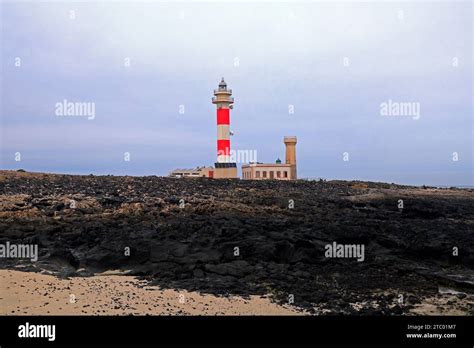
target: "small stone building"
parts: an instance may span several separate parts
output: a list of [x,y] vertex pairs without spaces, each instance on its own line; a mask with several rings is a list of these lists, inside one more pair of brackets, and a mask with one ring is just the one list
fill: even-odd
[[192,169],[176,169],[172,171],[169,175],[170,177],[187,178],[191,178],[204,177],[213,178],[214,174],[214,168],[212,167],[206,167],[202,166],[204,167],[199,167]]
[[242,165],[242,179],[261,180],[271,179],[282,180],[297,180],[296,159],[296,148],[297,138],[294,136],[285,136],[284,141],[286,152],[285,164],[282,164],[280,159],[277,159],[275,163],[251,163]]
[[264,180],[266,179],[289,180],[293,179],[291,175],[291,165],[287,164],[282,164],[277,161],[275,164],[261,163],[253,163],[247,164],[242,166],[242,179]]

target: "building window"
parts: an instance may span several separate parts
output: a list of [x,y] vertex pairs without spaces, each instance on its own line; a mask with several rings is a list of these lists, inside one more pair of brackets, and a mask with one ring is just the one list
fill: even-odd
[[281,176],[281,171],[277,171],[277,178],[280,178]]
[[286,171],[284,171],[284,177],[287,178],[288,178],[288,172]]
[[263,178],[266,178],[267,176],[267,172],[265,171],[263,171]]
[[274,179],[274,174],[275,172],[274,171],[270,171],[269,173],[270,177],[270,179]]
[[260,178],[260,171],[256,171],[256,178]]

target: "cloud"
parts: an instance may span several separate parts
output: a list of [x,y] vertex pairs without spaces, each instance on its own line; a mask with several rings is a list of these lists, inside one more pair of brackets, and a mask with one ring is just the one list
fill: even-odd
[[[259,160],[272,161],[282,156],[281,138],[287,134],[298,135],[299,172],[311,176],[390,179],[393,171],[406,173],[398,177],[406,181],[445,184],[472,184],[472,64],[471,3],[344,2],[263,3],[172,2],[30,2],[2,4],[2,128],[2,166],[15,168],[11,153],[19,148],[33,159],[30,168],[67,171],[125,173],[166,173],[174,167],[190,167],[197,164],[211,164],[215,157],[215,111],[210,99],[220,77],[225,76],[237,102],[232,113],[233,144],[259,150]],[[54,104],[63,100],[96,102],[96,120],[58,119],[54,114]],[[378,105],[388,100],[420,102],[422,115],[419,121],[381,117]],[[123,166],[121,154],[129,147],[137,160],[132,168]],[[454,150],[464,155],[454,171],[445,161]],[[340,159],[342,151],[350,151],[353,159],[349,168]],[[22,67],[13,66],[16,56],[22,59]],[[182,104],[186,108],[184,115],[177,112]],[[289,104],[295,108],[295,114],[288,114]],[[131,66],[123,65],[128,58]]]

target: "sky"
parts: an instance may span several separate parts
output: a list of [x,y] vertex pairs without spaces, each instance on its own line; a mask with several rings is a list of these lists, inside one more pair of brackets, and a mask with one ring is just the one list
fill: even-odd
[[[473,108],[472,3],[444,1],[430,2],[279,2],[151,1],[43,2],[5,0],[1,5],[1,95],[0,169],[24,169],[30,171],[78,174],[167,175],[172,169],[214,164],[216,157],[216,110],[210,99],[222,76],[236,99],[231,115],[232,150],[257,151],[258,162],[274,162],[277,158],[284,159],[283,136],[297,135],[298,177],[378,181],[418,185],[461,186],[474,185],[473,166]],[[57,104],[65,101],[76,103],[93,103],[94,117],[58,115]],[[395,107],[409,104],[413,109],[397,113]],[[382,112],[382,105],[390,104],[391,114]]]

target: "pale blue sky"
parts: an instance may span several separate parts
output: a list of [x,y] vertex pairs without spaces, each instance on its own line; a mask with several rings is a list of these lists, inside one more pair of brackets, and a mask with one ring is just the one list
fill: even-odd
[[[472,4],[468,2],[379,3],[367,2],[266,3],[160,2],[23,2],[10,2],[2,3],[2,47],[1,168],[64,173],[98,174],[165,175],[174,168],[213,164],[216,150],[215,106],[210,103],[213,91],[222,75],[234,92],[235,106],[231,116],[232,148],[258,150],[258,161],[269,162],[284,157],[283,135],[298,136],[297,154],[299,176],[382,181],[422,185],[473,185],[472,120]],[[80,102],[95,102],[96,119],[55,116],[55,104],[65,99]],[[380,104],[389,100],[403,102],[419,102],[421,109],[420,119],[380,116]],[[123,152],[131,152],[131,162],[123,162]],[[22,162],[15,162],[15,152],[22,154]],[[123,67],[126,56],[130,58],[131,67]],[[21,57],[21,67],[15,67],[15,57]],[[288,114],[288,105],[294,105],[295,114]],[[349,152],[349,162],[343,161],[343,152]],[[343,67],[344,56],[349,58],[349,66]],[[179,114],[180,104],[185,105],[185,114]],[[460,154],[457,162],[452,160],[453,152]],[[453,57],[458,59],[458,67],[453,67]],[[75,19],[70,18],[71,10],[75,11]]]

